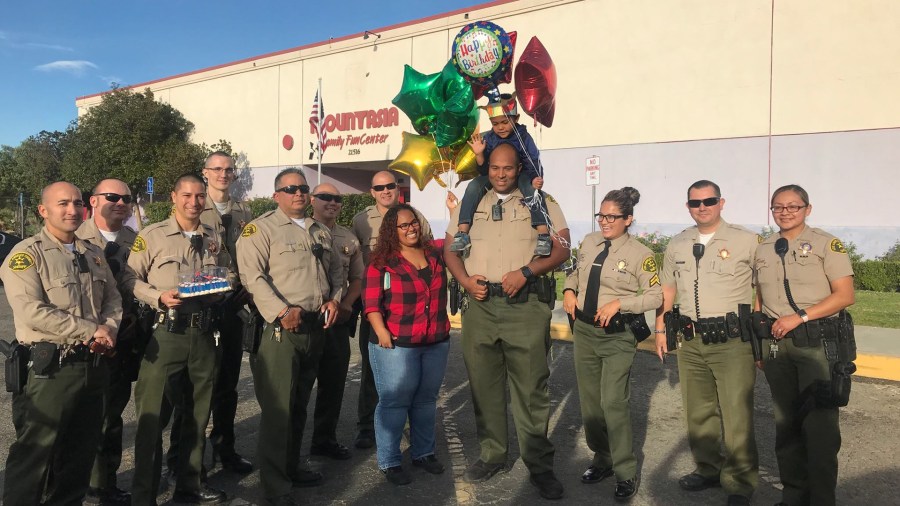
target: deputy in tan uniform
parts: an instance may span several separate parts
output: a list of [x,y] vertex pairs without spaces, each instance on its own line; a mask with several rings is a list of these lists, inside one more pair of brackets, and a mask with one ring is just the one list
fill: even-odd
[[548,194],[546,200],[551,221],[558,230],[549,257],[532,257],[538,234],[531,226],[531,217],[516,183],[521,166],[516,150],[508,144],[501,144],[490,155],[488,177],[492,187],[478,205],[470,232],[472,248],[464,261],[449,249],[457,229],[458,213],[454,212],[446,235],[444,258],[448,269],[468,294],[468,306],[462,314],[462,346],[472,394],[480,445],[480,457],[464,474],[468,482],[480,482],[507,468],[508,428],[506,388],[508,381],[512,413],[517,429],[521,456],[531,475],[531,481],[546,499],[561,499],[564,489],[553,473],[554,448],[547,435],[550,405],[547,381],[550,373],[548,365],[551,282],[547,275],[570,256],[567,224],[558,204]]
[[[753,425],[753,391],[756,375],[750,342],[742,342],[740,331],[732,334],[730,322],[737,321],[738,304],[750,304],[752,300],[752,267],[760,237],[742,227],[726,223],[720,216],[725,203],[717,184],[702,179],[689,186],[687,207],[696,224],[673,238],[667,247],[660,277],[663,289],[663,307],[657,311],[656,332],[656,348],[661,361],[667,350],[664,316],[678,302],[681,315],[690,318],[695,336],[690,340],[685,340],[678,352],[678,367],[688,431],[688,439],[696,466],[695,470],[679,479],[679,485],[686,491],[697,491],[721,484],[728,496],[728,505],[748,504],[758,482],[758,458]],[[723,457],[719,451],[723,443],[727,454]]]
[[640,199],[640,193],[630,186],[618,190],[612,190],[603,199],[597,218],[601,230],[585,237],[578,252],[578,267],[566,279],[563,307],[574,323],[574,359],[586,440],[594,455],[592,463],[582,476],[582,482],[588,484],[596,483],[615,474],[617,483],[614,495],[615,500],[629,500],[638,491],[637,460],[633,451],[633,437],[630,413],[630,374],[637,342],[651,335],[643,312],[655,309],[662,303],[662,292],[652,251],[627,232],[634,219],[633,209]]
[[[350,356],[350,345],[351,325],[355,325],[355,320],[351,322],[352,306],[361,294],[362,279],[365,267],[359,242],[350,230],[339,225],[336,221],[341,211],[343,198],[337,188],[324,182],[313,189],[312,198],[313,217],[306,220],[307,230],[313,231],[322,226],[332,236],[332,251],[340,263],[346,292],[340,303],[335,324],[327,331],[322,354],[318,365],[317,386],[311,454],[321,455],[340,460],[350,459],[351,454],[348,448],[337,441],[336,430],[340,415]],[[339,281],[332,279],[332,287]]]
[[[177,502],[216,504],[225,500],[225,493],[208,487],[200,477],[210,405],[216,373],[218,336],[213,327],[214,305],[222,299],[218,294],[181,299],[177,289],[180,273],[192,274],[207,266],[227,267],[230,262],[221,260],[222,242],[215,229],[199,222],[206,200],[206,184],[196,175],[188,174],[177,178],[171,197],[174,205],[174,215],[165,221],[148,226],[136,237],[128,262],[134,296],[158,311],[156,324],[145,351],[135,389],[137,428],[135,439],[135,468],[132,492],[134,505],[155,504],[162,463],[155,452],[170,408],[164,409],[164,395],[176,405],[191,406],[184,414],[180,429],[178,473],[173,500]],[[192,400],[178,398],[184,392],[192,392]]]
[[261,409],[257,456],[264,495],[273,504],[296,504],[290,494],[292,486],[317,486],[323,481],[321,474],[301,468],[299,458],[307,407],[323,346],[324,332],[336,319],[344,282],[340,260],[334,258],[331,235],[323,226],[309,231],[304,216],[309,200],[309,187],[300,169],[290,168],[282,171],[276,177],[274,199],[279,207],[246,225],[237,244],[240,275],[260,313],[267,322],[257,354],[250,356],[256,394]]
[[[215,457],[221,462],[223,468],[242,474],[252,472],[252,463],[235,451],[235,440],[234,423],[238,401],[237,389],[243,355],[241,337],[243,324],[237,316],[238,311],[249,299],[244,289],[238,284],[233,293],[223,305],[222,318],[219,325],[221,357],[212,400],[212,427],[209,438],[212,443]],[[233,271],[238,272],[236,258],[236,243],[244,226],[254,218],[247,204],[231,198],[230,192],[236,176],[234,159],[226,152],[216,151],[207,156],[202,173],[208,184],[206,205],[200,217],[202,223],[216,229],[225,246],[221,251],[228,260]]]
[[[399,202],[399,190],[395,176],[389,171],[380,171],[373,176],[370,192],[377,204],[368,207],[354,216],[351,229],[361,245],[364,264],[368,266],[371,252],[375,245],[384,214]],[[355,441],[356,448],[370,448],[375,445],[374,415],[378,397],[368,356],[368,341],[371,328],[366,318],[361,318],[359,325],[359,341],[361,377],[358,401],[358,434]],[[432,233],[430,226],[423,216],[417,214],[421,227],[421,232],[425,238],[432,239]]]
[[91,483],[86,499],[89,504],[130,504],[130,493],[117,488],[117,474],[122,458],[122,435],[123,425],[122,414],[131,397],[131,382],[136,379],[140,358],[136,349],[136,306],[133,295],[123,285],[128,255],[136,237],[136,232],[124,224],[131,214],[132,196],[127,184],[117,179],[106,179],[99,182],[93,190],[90,200],[93,211],[92,218],[85,221],[76,232],[76,236],[101,248],[117,283],[123,304],[123,322],[117,336],[116,356],[108,360],[109,374],[109,386],[105,401],[103,434],[91,475]]
[[[837,455],[841,445],[838,407],[846,404],[846,399],[836,399],[832,392],[844,382],[849,396],[849,372],[845,368],[855,358],[855,348],[850,356],[841,356],[845,350],[846,330],[853,325],[843,310],[855,302],[852,266],[846,249],[840,240],[825,231],[807,226],[805,219],[812,211],[808,193],[799,185],[788,185],[775,190],[771,202],[772,215],[780,230],[759,245],[756,258],[759,302],[765,314],[774,320],[772,332],[776,341],[775,349],[764,354],[764,371],[772,393],[776,426],[776,451],[782,483],[782,504],[793,506],[834,506],[838,469]],[[826,346],[837,353],[830,359],[826,353]],[[846,373],[844,377],[834,375],[839,370]],[[782,243],[783,257],[776,251]],[[812,393],[817,386],[824,392]]]
[[[17,244],[0,268],[7,298],[13,313],[17,342],[30,348],[31,364],[23,391],[13,394],[12,417],[17,437],[10,447],[6,463],[2,502],[8,505],[79,504],[88,490],[91,468],[101,436],[104,395],[108,379],[106,360],[91,352],[87,344],[92,340],[108,348],[115,347],[116,333],[122,316],[121,297],[102,250],[89,242],[78,239],[75,233],[82,221],[83,203],[80,191],[68,182],[56,182],[44,188],[38,210],[46,223],[38,234]],[[47,475],[51,468],[53,472],[48,484]]]

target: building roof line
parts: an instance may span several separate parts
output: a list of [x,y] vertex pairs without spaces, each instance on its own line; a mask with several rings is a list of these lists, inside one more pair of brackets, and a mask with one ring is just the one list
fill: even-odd
[[[294,47],[250,57],[243,59],[157,79],[123,87],[127,89],[140,89],[161,82],[180,78],[264,59],[323,46],[364,36],[364,32],[360,32]],[[412,20],[377,28],[365,31],[379,33],[449,17],[456,15],[516,2],[517,0],[492,0],[492,1]],[[102,92],[76,97],[76,101],[87,99],[104,95],[111,92],[107,90]]]

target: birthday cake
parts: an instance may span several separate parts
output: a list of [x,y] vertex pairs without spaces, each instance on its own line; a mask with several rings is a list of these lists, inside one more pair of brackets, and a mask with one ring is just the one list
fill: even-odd
[[181,272],[179,275],[179,281],[177,289],[180,298],[186,298],[225,292],[233,290],[229,282],[226,277],[226,271],[223,267],[207,266],[200,271],[188,272]]

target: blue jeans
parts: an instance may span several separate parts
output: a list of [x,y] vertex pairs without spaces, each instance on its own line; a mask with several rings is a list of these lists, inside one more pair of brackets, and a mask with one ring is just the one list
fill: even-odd
[[435,432],[436,400],[443,380],[449,354],[449,340],[436,344],[410,348],[396,347],[388,349],[369,342],[369,356],[379,400],[375,412],[375,429],[378,465],[381,470],[401,465],[400,441],[407,418],[410,424],[410,455],[414,460],[434,454]]

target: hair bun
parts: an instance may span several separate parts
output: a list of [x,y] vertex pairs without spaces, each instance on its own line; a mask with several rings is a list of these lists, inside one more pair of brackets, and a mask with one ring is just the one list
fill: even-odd
[[624,187],[620,190],[631,200],[632,205],[638,205],[640,198],[640,194],[638,190],[632,187]]

